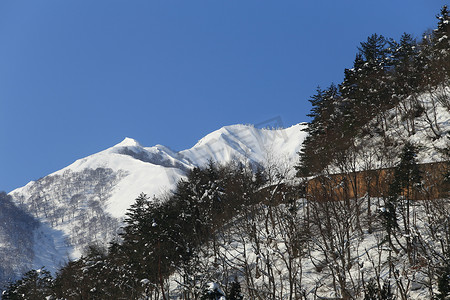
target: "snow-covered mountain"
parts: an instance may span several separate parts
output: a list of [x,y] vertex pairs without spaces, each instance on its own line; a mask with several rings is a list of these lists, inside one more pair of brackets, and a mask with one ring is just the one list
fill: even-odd
[[[163,145],[145,147],[132,138],[126,138],[115,146],[81,159],[62,169],[13,191],[9,195],[17,205],[39,222],[26,218],[26,222],[20,221],[16,227],[29,232],[24,239],[4,238],[10,233],[0,234],[0,253],[4,253],[13,246],[19,249],[20,244],[27,243],[26,253],[17,252],[15,259],[4,260],[11,265],[3,266],[3,271],[10,279],[12,273],[45,266],[50,270],[54,271],[69,258],[74,259],[80,257],[86,247],[91,244],[105,245],[117,236],[126,212],[137,196],[141,193],[156,197],[175,188],[176,184],[192,168],[206,165],[210,161],[224,164],[234,160],[267,167],[283,165],[285,169],[294,172],[293,166],[298,163],[298,153],[306,136],[305,128],[307,124],[300,124],[284,129],[268,129],[245,125],[226,126],[209,134],[197,142],[192,148],[177,152]],[[415,119],[416,131],[412,134],[408,133],[408,125],[395,108],[386,113],[386,132],[395,141],[389,153],[394,157],[398,157],[398,153],[404,143],[410,141],[422,148],[417,159],[421,162],[439,161],[443,159],[441,152],[448,147],[448,141],[450,113],[441,104],[431,101],[432,96],[426,93],[421,96],[425,113]],[[369,138],[356,139],[358,151],[355,158],[356,164],[363,164],[372,156],[370,168],[392,167],[396,160],[381,161],[378,157],[385,141],[376,135]],[[366,126],[376,132],[377,125],[374,120]],[[433,133],[432,126],[439,127],[440,137]],[[0,273],[0,283],[4,276]]]
[[[261,129],[246,125],[234,125],[224,127],[207,135],[196,143],[192,148],[178,152],[173,151],[167,147],[160,145],[145,147],[132,138],[126,138],[117,145],[95,154],[78,160],[69,166],[49,175],[41,180],[51,177],[60,176],[64,177],[72,173],[82,173],[87,170],[108,169],[117,177],[108,197],[104,198],[106,211],[116,218],[121,218],[137,196],[142,192],[147,194],[156,196],[165,191],[172,189],[179,180],[185,175],[187,170],[200,166],[204,166],[210,161],[225,163],[235,160],[244,161],[254,164],[264,164],[271,159],[283,160],[292,165],[297,162],[299,149],[306,134],[302,131],[305,125],[299,124],[286,129]],[[26,186],[16,189],[9,194],[21,204],[28,203],[33,196],[34,187],[39,184],[39,180],[30,182]],[[53,197],[51,190],[46,189],[39,191],[49,197]]]
[[[103,151],[81,159],[60,170],[8,193],[17,205],[22,208],[43,224],[35,240],[39,242],[46,239],[52,246],[53,264],[57,265],[68,258],[76,258],[80,256],[84,248],[91,243],[105,245],[117,236],[119,228],[127,210],[141,192],[154,197],[173,189],[178,181],[184,177],[189,169],[206,165],[210,160],[223,164],[236,160],[256,165],[264,165],[279,162],[292,166],[297,162],[299,151],[306,133],[302,130],[307,125],[299,124],[285,129],[263,129],[247,125],[234,125],[224,127],[204,137],[189,149],[177,152],[161,145],[146,148],[131,138],[126,138],[118,144]],[[42,268],[42,258],[46,257],[47,247],[42,245],[34,248],[32,263],[27,263],[26,268]],[[51,263],[47,260],[47,267],[52,268]]]

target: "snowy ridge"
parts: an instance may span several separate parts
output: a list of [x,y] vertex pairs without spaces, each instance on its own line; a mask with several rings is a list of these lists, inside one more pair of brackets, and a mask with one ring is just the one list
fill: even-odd
[[[227,163],[234,159],[262,165],[271,156],[275,156],[279,159],[283,159],[293,166],[297,161],[297,155],[306,133],[301,130],[306,126],[298,124],[286,129],[273,130],[269,129],[261,129],[246,125],[234,125],[224,127],[204,137],[191,148],[179,152],[175,152],[164,146],[158,145],[151,147],[143,147],[135,139],[127,138],[116,145],[103,151],[78,160],[69,166],[49,175],[61,175],[69,170],[73,172],[81,172],[86,169],[109,168],[116,172],[122,171],[127,174],[114,188],[113,192],[107,203],[107,212],[120,219],[137,196],[142,192],[152,196],[156,196],[165,191],[173,189],[178,181],[185,175],[186,171],[197,166],[204,166],[209,160],[221,163]],[[19,194],[29,196],[28,188],[35,182],[31,182],[24,187],[14,190],[10,194],[14,196]]]
[[[257,165],[264,165],[269,160],[282,160],[291,166],[297,163],[297,157],[306,133],[302,130],[307,125],[299,124],[286,129],[260,129],[253,126],[243,125],[226,126],[204,137],[189,149],[176,152],[167,147],[160,145],[145,147],[135,140],[127,137],[121,142],[105,150],[78,160],[70,165],[43,178],[30,183],[9,193],[18,205],[24,208],[48,226],[54,229],[57,234],[52,241],[48,241],[48,247],[36,247],[47,253],[37,253],[36,267],[42,267],[41,262],[53,260],[48,258],[56,253],[73,258],[78,258],[89,243],[107,244],[115,235],[129,207],[140,193],[145,193],[151,197],[174,189],[177,182],[185,176],[187,171],[195,167],[203,166],[211,160],[223,164],[236,160]],[[60,243],[66,239],[66,246]],[[41,244],[42,238],[36,240]],[[54,261],[62,261],[55,258]]]

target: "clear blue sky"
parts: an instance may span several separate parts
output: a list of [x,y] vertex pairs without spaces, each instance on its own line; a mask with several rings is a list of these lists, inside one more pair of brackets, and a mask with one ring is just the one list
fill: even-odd
[[425,30],[436,27],[435,16],[445,1],[431,0],[392,1],[330,0],[325,1],[205,0],[1,0],[0,5],[0,190],[9,191],[64,167],[76,160],[107,148],[119,142],[126,136],[135,138],[143,145],[163,144],[177,150],[188,148],[204,135],[223,126],[237,123],[254,124],[279,116],[286,127],[304,121],[310,108],[308,100],[318,85],[325,86],[342,81],[344,68],[351,67],[359,43],[375,32],[396,39],[405,31],[419,37]]

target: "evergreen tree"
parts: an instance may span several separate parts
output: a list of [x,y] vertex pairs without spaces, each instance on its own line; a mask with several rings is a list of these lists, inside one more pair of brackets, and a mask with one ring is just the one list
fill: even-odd
[[310,112],[307,116],[312,119],[307,129],[308,133],[313,136],[326,134],[327,130],[331,127],[330,124],[332,122],[334,111],[334,101],[337,97],[338,92],[336,87],[333,83],[327,90],[322,90],[319,86],[316,91],[316,94],[311,97],[308,101],[310,102],[312,107]]
[[232,283],[231,286],[230,291],[226,298],[228,300],[243,300],[244,298],[241,291],[241,286],[239,282],[238,282],[236,278]]
[[[318,88],[316,94],[309,99],[312,105],[311,113],[308,116],[312,118],[307,129],[308,135],[303,144],[304,146],[300,153],[300,164],[296,167],[298,176],[304,176],[322,171],[324,167],[328,165],[330,161],[326,158],[332,158],[334,153],[345,145],[345,140],[342,135],[350,131],[344,132],[342,123],[343,123],[346,111],[345,103],[341,101],[341,97],[338,89],[333,83],[325,91]],[[337,143],[338,139],[341,142]]]
[[447,83],[450,78],[450,21],[449,12],[447,6],[443,6],[440,12],[436,17],[438,20],[437,28],[430,34],[424,36],[421,45],[421,52],[419,56],[419,60],[421,67],[422,75],[421,79],[424,83],[424,87],[431,89],[443,83]]
[[441,263],[438,267],[437,273],[438,273],[437,283],[437,287],[438,291],[434,298],[436,300],[446,300],[450,299],[450,248],[448,244],[447,247],[445,251],[444,252],[443,257]]
[[365,62],[361,53],[357,53],[354,60],[352,69],[344,69],[344,79],[340,86],[340,91],[344,98],[354,99],[358,97],[359,91],[359,87],[358,85]]
[[391,99],[392,91],[391,92],[390,74],[392,67],[392,63],[389,57],[389,51],[387,39],[381,35],[373,34],[367,38],[367,41],[361,42],[354,63],[353,68],[344,70],[344,80],[339,86],[345,109],[344,115],[345,119],[344,123],[345,127],[339,128],[346,132],[354,134],[381,110],[385,110],[392,107]]
[[450,14],[447,6],[445,4],[441,9],[440,14],[436,17],[438,20],[437,28],[434,31],[434,37],[433,35],[434,43],[434,47],[438,50],[443,54],[448,55],[448,50],[450,46]]
[[392,249],[395,249],[392,242],[392,235],[394,234],[395,230],[399,228],[398,222],[397,219],[397,198],[394,196],[389,196],[386,200],[384,209],[381,213],[381,215],[383,219],[383,224],[387,234],[387,237],[389,245]]
[[155,241],[158,241],[159,238],[154,227],[158,222],[154,218],[157,207],[156,199],[150,200],[145,194],[141,194],[131,206],[126,213],[125,226],[121,235],[123,239],[122,252],[127,257],[127,267],[137,275],[139,280],[145,278],[151,274],[155,273],[154,260],[148,259],[154,256],[156,249]]
[[392,64],[395,68],[392,82],[393,92],[396,96],[398,101],[402,100],[409,96],[416,91],[420,85],[420,70],[417,61],[419,52],[417,43],[410,34],[404,33],[401,37],[399,43],[390,40],[390,48]]
[[391,62],[389,58],[388,44],[386,38],[381,35],[373,34],[367,38],[367,42],[361,42],[358,49],[360,54],[363,59],[363,65],[359,72],[358,83],[358,92],[356,101],[353,105],[352,117],[356,118],[356,126],[360,126],[366,124],[368,120],[372,119],[381,110],[387,109],[391,107],[390,99],[391,93],[388,73],[391,68]]
[[449,260],[441,269],[439,272],[438,282],[437,283],[438,292],[436,296],[435,295],[435,299],[440,300],[446,300],[450,299],[450,264]]
[[146,194],[142,193],[136,198],[134,203],[130,207],[126,213],[127,218],[124,221],[126,225],[124,228],[124,232],[126,233],[127,239],[135,238],[137,241],[140,237],[140,235],[144,234],[151,225],[151,220],[149,219],[150,213],[152,206]]
[[52,296],[53,292],[53,279],[50,272],[42,268],[38,270],[31,270],[25,273],[23,277],[14,283],[11,283],[2,294],[2,299],[7,300],[17,299],[38,300],[46,299],[46,297]]
[[359,52],[364,60],[364,68],[373,69],[377,69],[381,67],[386,67],[387,62],[386,57],[387,59],[388,49],[386,48],[387,42],[385,37],[381,35],[376,34],[372,34],[372,35],[368,37],[366,42],[361,42],[358,48]]
[[[388,212],[391,207],[393,207],[393,211],[388,214],[390,219],[394,218],[395,210],[396,207],[400,206],[403,220],[403,226],[405,231],[406,247],[407,254],[410,255],[412,250],[410,223],[410,203],[414,198],[414,193],[421,185],[422,178],[419,166],[416,161],[417,149],[413,144],[406,142],[405,146],[404,146],[400,155],[400,161],[394,172],[394,179],[390,186],[389,197],[386,206]],[[403,197],[402,201],[399,201],[401,195]],[[386,224],[389,224],[386,217]]]
[[367,284],[364,294],[364,300],[395,300],[396,298],[392,293],[390,283],[387,281],[385,281],[382,288],[381,289],[379,288],[374,280],[370,280]]
[[437,17],[438,21],[437,28],[434,32],[434,52],[435,62],[434,66],[436,70],[435,71],[436,82],[434,83],[444,82],[448,83],[450,79],[450,16],[449,11],[446,5],[442,7],[439,15]]
[[406,142],[402,150],[400,157],[400,161],[398,165],[395,170],[394,177],[394,186],[393,194],[400,194],[404,191],[406,199],[410,198],[410,194],[412,190],[420,186],[422,179],[421,172],[417,163],[416,158],[418,150],[412,143]]

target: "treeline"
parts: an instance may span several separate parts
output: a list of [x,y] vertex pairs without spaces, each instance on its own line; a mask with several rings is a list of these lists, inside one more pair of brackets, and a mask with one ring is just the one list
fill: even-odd
[[[399,126],[404,126],[409,136],[416,132],[415,124],[416,118],[423,115],[434,138],[439,138],[447,133],[440,128],[437,118],[436,106],[438,103],[450,111],[450,102],[449,91],[442,87],[448,87],[450,79],[450,20],[448,8],[444,6],[437,17],[438,21],[437,28],[424,34],[422,40],[418,41],[405,32],[398,41],[376,34],[369,36],[366,42],[361,42],[352,68],[345,70],[343,83],[323,89],[318,88],[317,93],[311,97],[312,110],[308,116],[312,119],[307,129],[309,134],[305,141],[301,156],[301,163],[298,169],[300,175],[318,174],[331,163],[332,159],[339,156],[348,149],[355,146],[354,141],[356,136],[372,139],[374,134],[383,138],[384,142],[383,149],[392,145],[393,141],[386,133],[390,115],[386,113],[391,109],[396,108],[395,122]],[[432,108],[428,109],[429,104],[423,103],[418,96],[428,91]]]

